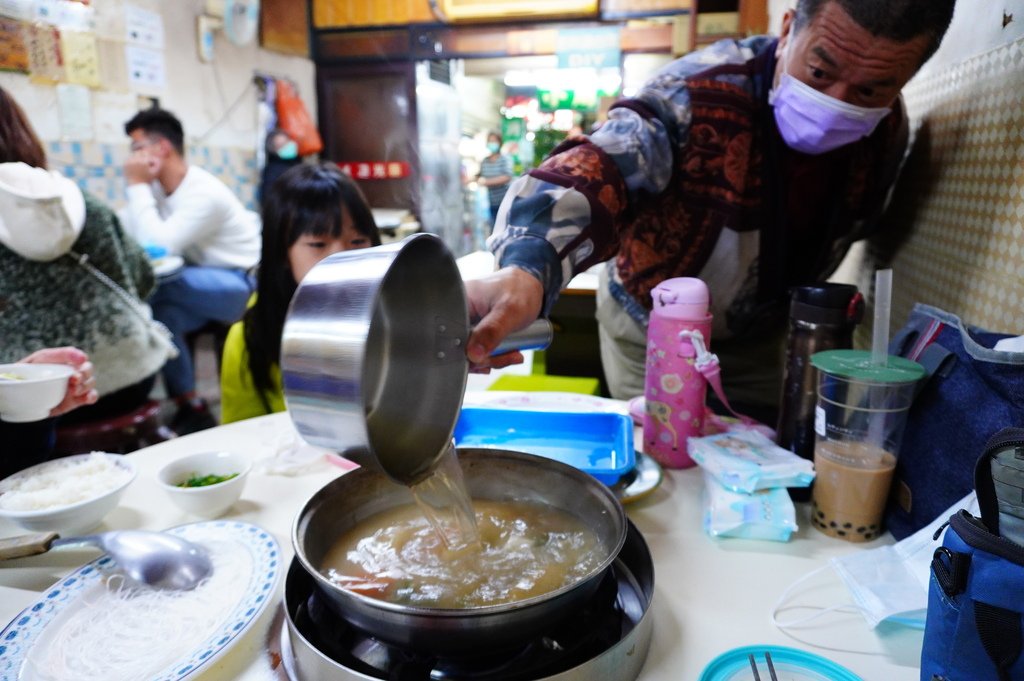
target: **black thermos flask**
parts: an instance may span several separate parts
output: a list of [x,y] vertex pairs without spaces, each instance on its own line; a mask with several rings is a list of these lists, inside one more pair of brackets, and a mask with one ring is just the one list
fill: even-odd
[[[812,354],[825,350],[851,348],[853,332],[863,315],[863,299],[856,286],[846,284],[823,283],[791,289],[789,328],[777,433],[777,444],[809,460],[813,460],[815,440],[814,419],[817,386],[816,371],[809,360]],[[797,501],[810,499],[809,489],[790,489],[791,496]]]

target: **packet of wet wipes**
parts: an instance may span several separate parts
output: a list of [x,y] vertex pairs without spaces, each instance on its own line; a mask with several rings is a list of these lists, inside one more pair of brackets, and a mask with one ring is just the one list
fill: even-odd
[[688,438],[688,451],[691,457],[708,473],[716,478],[722,486],[734,491],[750,493],[761,489],[792,487],[807,487],[814,479],[813,463],[777,445],[762,434],[751,431],[731,431],[726,433],[697,438]]
[[787,542],[792,533],[798,529],[793,502],[784,487],[757,491],[749,494],[726,489],[713,477],[705,471],[704,478],[704,528],[709,535],[715,537],[733,537]]

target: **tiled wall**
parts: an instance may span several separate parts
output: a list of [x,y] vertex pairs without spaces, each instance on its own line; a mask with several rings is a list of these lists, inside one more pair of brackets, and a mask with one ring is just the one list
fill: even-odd
[[[83,190],[88,191],[116,209],[125,203],[123,172],[123,164],[128,154],[128,144],[104,144],[92,142],[48,142],[49,166],[76,181]],[[221,179],[240,199],[250,209],[256,210],[255,195],[258,179],[254,152],[250,150],[192,145],[186,148],[186,157],[189,162],[205,169]]]
[[[873,261],[894,267],[893,327],[901,326],[915,301],[927,303],[957,314],[969,323],[1003,333],[1024,334],[1024,39],[1019,39],[912,81],[904,92],[915,134],[912,148],[886,218],[888,230],[901,236],[871,243],[862,273],[861,290],[868,290]],[[866,323],[857,340],[870,339]]]

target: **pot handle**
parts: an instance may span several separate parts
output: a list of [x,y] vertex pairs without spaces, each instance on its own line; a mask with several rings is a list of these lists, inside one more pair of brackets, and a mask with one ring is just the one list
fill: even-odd
[[516,350],[546,349],[553,340],[553,327],[549,319],[539,318],[523,329],[512,333],[502,340],[491,354],[493,356]]

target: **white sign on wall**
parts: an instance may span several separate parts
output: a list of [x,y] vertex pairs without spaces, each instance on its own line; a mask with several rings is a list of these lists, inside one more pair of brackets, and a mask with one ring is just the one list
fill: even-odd
[[125,15],[125,37],[127,42],[145,46],[154,49],[162,49],[164,45],[164,37],[163,18],[159,13],[147,10],[131,5],[125,5],[124,9]]
[[93,140],[92,106],[90,89],[84,85],[70,84],[57,84],[56,89],[57,101],[62,139],[69,140]]
[[134,45],[126,45],[125,50],[129,83],[133,89],[145,93],[160,93],[165,89],[166,83],[164,55],[162,51],[148,49]]
[[33,0],[0,0],[0,16],[4,16],[20,20],[28,21],[34,18],[34,4]]

